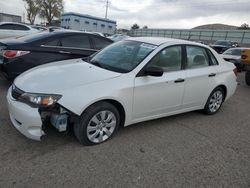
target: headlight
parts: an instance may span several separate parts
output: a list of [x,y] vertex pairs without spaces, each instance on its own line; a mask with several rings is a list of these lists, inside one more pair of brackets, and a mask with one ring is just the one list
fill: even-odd
[[54,104],[62,97],[61,95],[47,94],[38,94],[28,93],[24,93],[19,97],[19,101],[20,100],[30,105],[30,106],[37,107],[41,106],[44,107],[50,106]]

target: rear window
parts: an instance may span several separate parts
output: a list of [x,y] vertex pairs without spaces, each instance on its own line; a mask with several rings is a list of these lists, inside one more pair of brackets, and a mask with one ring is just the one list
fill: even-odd
[[231,43],[228,41],[217,41],[213,44],[218,45],[229,46]]
[[1,26],[0,24],[0,29],[7,30],[14,30],[14,28],[13,24],[2,24]]

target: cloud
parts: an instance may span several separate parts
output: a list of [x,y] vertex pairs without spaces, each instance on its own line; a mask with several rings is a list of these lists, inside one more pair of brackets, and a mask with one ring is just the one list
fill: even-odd
[[[215,23],[220,23],[240,26],[243,23],[249,23],[250,12],[249,9],[249,0],[171,0],[126,0],[128,1],[120,0],[109,0],[108,18],[111,19],[116,20],[118,24],[118,28],[130,28],[135,22],[141,26],[146,25],[151,28],[191,28],[199,25]],[[105,17],[105,10],[106,0],[64,0],[65,4],[65,12],[76,12],[101,17]],[[22,15],[25,11],[23,0],[7,0],[9,1],[0,0],[0,12]]]

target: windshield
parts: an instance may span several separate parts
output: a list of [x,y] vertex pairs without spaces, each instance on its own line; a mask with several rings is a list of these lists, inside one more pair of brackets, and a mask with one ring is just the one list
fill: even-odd
[[218,45],[229,46],[230,44],[230,42],[226,41],[217,41],[213,44]]
[[112,71],[124,73],[130,72],[132,70],[144,60],[157,46],[140,42],[134,41],[122,41],[113,44],[105,48],[101,51],[92,57],[90,57],[90,61],[89,62],[98,66]]
[[230,49],[226,51],[222,54],[228,55],[241,56],[241,51],[243,50],[239,49]]

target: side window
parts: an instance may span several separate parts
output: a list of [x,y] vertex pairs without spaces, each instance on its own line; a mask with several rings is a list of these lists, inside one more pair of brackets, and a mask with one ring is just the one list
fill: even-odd
[[81,48],[91,48],[90,41],[89,42],[89,37],[86,35],[70,35],[72,36],[67,36],[61,39],[61,45],[64,47]]
[[14,28],[13,24],[4,24],[0,26],[0,29],[7,30],[14,30]]
[[16,30],[20,30],[24,31],[31,30],[27,27],[22,25],[13,25],[15,31]]
[[55,40],[51,40],[45,43],[44,44],[44,45],[49,46],[58,46],[59,42],[59,40],[57,39]]
[[205,49],[201,47],[195,46],[188,46],[186,47],[187,53],[187,68],[189,69],[200,68],[209,66],[209,59]]
[[209,55],[211,59],[210,65],[211,64],[212,65],[218,65],[218,62],[215,57],[210,50],[207,50]]
[[98,37],[92,36],[94,37],[91,37],[95,45],[96,49],[98,49],[98,50],[103,48],[111,44],[112,42],[109,41],[105,39]]
[[168,47],[159,52],[158,54],[153,57],[148,65],[148,66],[161,67],[164,71],[165,72],[176,71],[181,70],[182,54],[182,50],[181,46],[171,46],[173,47]]

